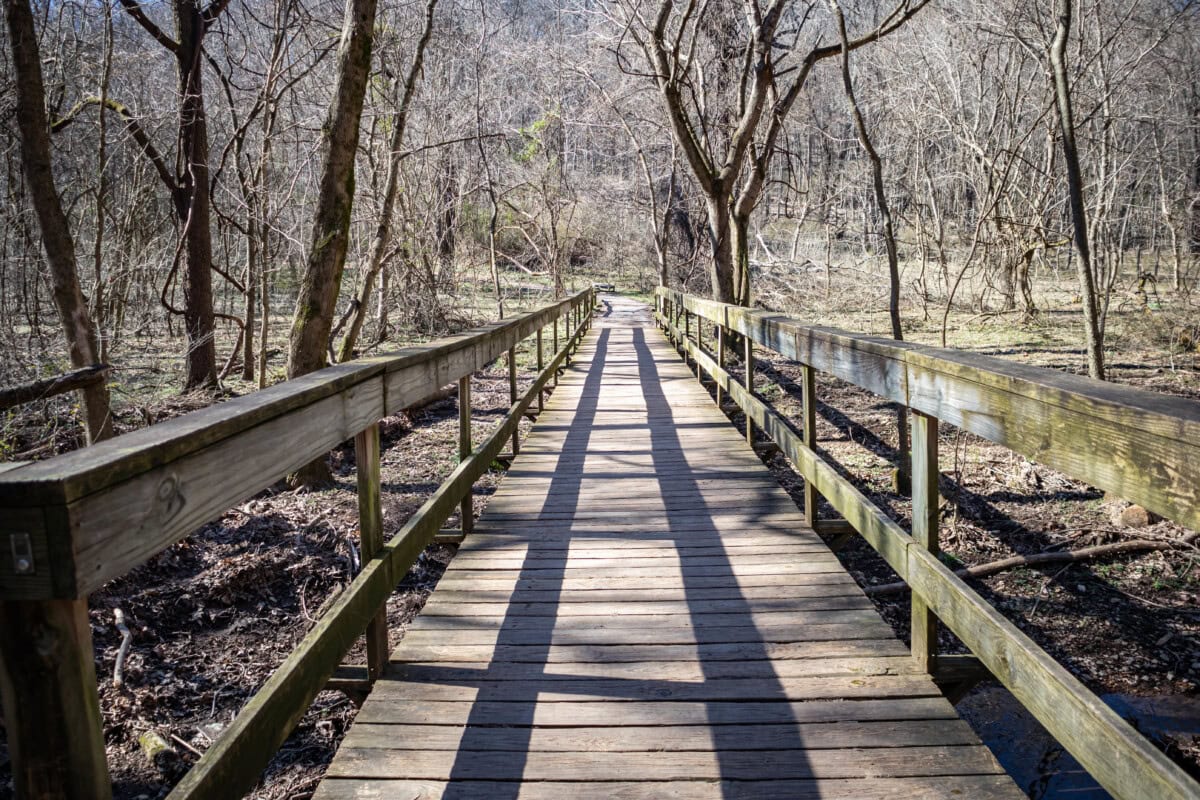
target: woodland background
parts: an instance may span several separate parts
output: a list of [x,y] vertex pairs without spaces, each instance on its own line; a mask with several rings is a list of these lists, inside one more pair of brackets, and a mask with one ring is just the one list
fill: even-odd
[[[345,272],[336,287],[329,351],[334,359],[447,332],[597,279],[644,294],[659,282],[714,294],[711,180],[694,170],[642,44],[652,40],[657,7],[633,1],[436,2],[379,5],[357,147]],[[177,38],[185,0],[144,5],[59,1],[34,7],[55,180],[74,242],[78,276],[98,336],[97,360],[114,365],[110,385],[118,429],[142,424],[185,387],[242,392],[282,380],[321,187],[321,132],[330,126],[344,7],[319,0],[228,2],[194,38],[197,88],[184,94],[180,55],[157,40]],[[940,0],[848,59],[865,130],[880,157],[883,186],[897,240],[899,318],[917,339],[1002,350],[1031,336],[1078,351],[1083,302],[1049,58],[1059,4]],[[1066,46],[1100,331],[1133,332],[1157,354],[1155,364],[1188,363],[1199,335],[1192,298],[1200,270],[1200,11],[1189,2],[1081,0]],[[753,303],[882,333],[890,288],[882,217],[835,57],[817,60],[782,115],[774,115],[811,53],[840,44],[832,10],[826,3],[776,3],[783,10],[773,41],[775,76],[728,194],[735,207],[758,166],[763,184],[743,224]],[[0,384],[20,383],[70,368],[14,123],[15,69],[8,44],[0,50],[0,348]],[[754,4],[717,0],[675,5],[661,39],[686,43],[677,65],[686,121],[719,166],[753,100]],[[81,441],[68,398],[6,416],[3,457],[42,457]],[[211,263],[212,330],[190,333],[188,266],[199,258]],[[889,3],[843,3],[851,38],[873,30],[895,10]],[[187,129],[203,122],[207,155]],[[211,366],[188,364],[212,342]],[[412,68],[430,18],[422,68]],[[1078,370],[1085,362],[1065,356],[1054,364]]]

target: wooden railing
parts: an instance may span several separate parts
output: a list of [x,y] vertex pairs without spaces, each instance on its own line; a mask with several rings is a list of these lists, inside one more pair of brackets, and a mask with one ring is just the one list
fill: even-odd
[[[336,366],[51,460],[0,469],[0,689],[18,797],[110,798],[86,597],[106,582],[124,574],[234,506],[351,438],[355,439],[363,569],[173,791],[171,798],[237,797],[249,790],[359,636],[367,633],[367,676],[377,677],[388,660],[385,601],[450,515],[461,505],[464,531],[470,529],[470,489],[512,438],[515,450],[520,419],[541,396],[589,327],[596,296],[591,289],[507,321],[387,355]],[[395,536],[384,543],[380,502],[379,420],[409,406],[455,380],[459,382],[461,463]],[[500,426],[475,448],[470,437],[470,375],[507,352],[512,405]],[[535,335],[538,375],[525,394],[517,397],[515,346]],[[543,356],[544,330],[549,327],[553,346],[548,363]]]
[[[981,356],[804,325],[793,318],[715,302],[661,288],[656,295],[656,318],[678,348],[716,382],[718,395],[727,394],[744,412],[748,421],[769,436],[805,479],[805,518],[820,530],[815,512],[818,493],[888,562],[913,591],[912,650],[917,661],[933,673],[938,665],[936,620],[946,625],[1107,791],[1119,798],[1198,798],[1200,786],[943,564],[938,557],[938,422],[943,420],[1138,504],[1191,528],[1200,530],[1200,403]],[[911,534],[890,518],[815,450],[815,375],[824,371],[911,409],[913,524]],[[753,392],[753,345],[762,346],[802,365],[802,416],[799,432]],[[725,369],[725,350],[732,330],[744,342],[745,383],[739,384]],[[716,332],[712,353],[704,345],[704,327]]]

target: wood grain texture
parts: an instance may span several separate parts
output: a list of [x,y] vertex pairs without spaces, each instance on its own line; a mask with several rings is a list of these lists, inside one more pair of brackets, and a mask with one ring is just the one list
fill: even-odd
[[739,433],[713,407],[708,394],[653,331],[623,323],[614,312],[584,342],[487,508],[409,629],[331,766],[318,797],[403,796],[506,798],[537,796],[553,785],[557,797],[880,796],[903,787],[938,797],[970,786],[981,797],[1020,795],[914,661]]
[[0,471],[0,521],[19,509],[45,509],[47,521],[34,547],[57,555],[36,575],[24,576],[0,569],[0,598],[21,599],[84,597],[108,579],[118,577],[232,506],[353,436],[381,417],[404,408],[442,386],[476,370],[566,312],[589,302],[588,289],[567,299],[499,323],[384,356],[341,364],[58,457]]
[[673,293],[673,302],[693,313],[720,322],[772,350],[1000,444],[1192,528],[1200,530],[1200,402],[965,352],[890,340],[804,324],[792,318]]
[[[1196,410],[1150,393],[1119,389],[1109,392],[1110,385],[1030,368],[985,375],[971,373],[965,364],[986,372],[995,360],[944,354],[959,366],[947,369],[955,378],[944,382],[932,372],[941,362],[915,346],[797,326],[794,321],[697,300],[694,306],[725,321],[737,320],[736,328],[784,354],[799,358],[803,343],[809,350],[802,359],[887,397],[910,403],[914,410],[914,464],[922,466],[916,485],[916,538],[910,536],[815,454],[774,410],[746,392],[706,354],[693,352],[693,357],[776,442],[793,463],[912,587],[914,599],[914,652],[921,667],[931,666],[935,638],[932,614],[936,614],[1017,697],[1111,794],[1120,798],[1180,798],[1200,796],[1200,786],[941,563],[936,552],[937,417],[944,419],[1030,455],[1036,452],[1022,448],[1023,437],[1040,438],[1039,453],[1057,452],[1049,462],[1070,473],[1064,464],[1076,457],[1133,475],[1134,493],[1125,495],[1140,501],[1147,476],[1137,473],[1143,463],[1128,459],[1127,447],[1154,446],[1145,434],[1189,436],[1165,457],[1174,465],[1189,457],[1198,429],[1191,423]],[[923,364],[940,402],[923,404],[908,394],[909,372],[895,366],[914,354],[912,362]],[[963,388],[956,379],[975,381],[974,405],[958,401],[939,411],[939,404]],[[1197,490],[1195,482],[1181,493],[1174,486],[1158,494],[1154,502],[1168,504]],[[1095,459],[1096,452],[1112,452],[1112,446],[1095,439],[1098,430],[1117,438],[1115,459]],[[859,364],[844,375],[836,359],[874,359],[868,369]],[[857,348],[857,352],[834,357],[816,345],[833,342],[832,349]],[[1176,479],[1175,466],[1149,479]],[[1070,429],[1088,425],[1087,435],[1071,439]],[[987,407],[996,412],[970,416]]]

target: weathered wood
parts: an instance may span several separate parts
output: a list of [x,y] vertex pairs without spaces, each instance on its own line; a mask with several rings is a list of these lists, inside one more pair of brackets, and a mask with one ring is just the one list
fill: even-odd
[[[816,388],[815,371],[811,366],[803,365],[801,382],[802,388],[803,442],[808,448],[815,451],[817,445],[816,422]],[[817,527],[819,494],[812,482],[806,479],[804,487],[804,507],[806,522],[811,527]]]
[[[754,396],[754,375],[755,369],[753,341],[749,336],[742,336],[744,348],[743,358],[744,362],[744,384],[746,391],[750,396]],[[746,441],[752,445],[754,441],[754,426],[748,414],[745,418],[745,431]]]
[[[716,329],[717,337],[717,363],[720,368],[724,369],[726,362],[726,333],[723,325],[718,324]],[[723,390],[719,382],[715,389],[715,401],[718,408],[721,408],[723,404]]]
[[[539,328],[536,334],[536,351],[537,371],[539,375],[544,370],[543,336],[543,329]],[[545,391],[538,393],[537,403],[539,416],[544,411]]]
[[0,692],[16,796],[22,798],[69,798],[81,800],[105,800],[112,795],[106,760],[86,600],[51,600],[47,601],[0,601]]
[[[471,376],[467,375],[460,378],[458,395],[459,429],[458,452],[460,462],[467,459],[471,455],[473,445],[472,438],[471,415],[472,402],[471,397]],[[472,533],[474,525],[474,513],[472,492],[468,491],[465,495],[460,506],[461,527],[460,532],[463,537]]]
[[908,580],[914,591],[986,666],[1107,791],[1119,798],[1196,798],[1197,783],[1064,668],[974,592],[933,555],[922,548],[912,547],[909,551]]
[[[793,319],[679,294],[674,301],[709,319],[725,318],[728,325],[761,345],[987,439],[1140,505],[1193,529],[1200,529],[1200,406],[1198,402],[980,355],[804,325]],[[1105,452],[1106,458],[1094,458],[1095,452]]]
[[[757,797],[796,784],[799,774],[832,782],[853,773],[860,787],[874,787],[884,775],[932,774],[929,795],[947,788],[947,772],[999,773],[999,768],[912,660],[778,485],[737,481],[739,470],[765,477],[764,467],[660,343],[610,328],[587,340],[481,520],[398,648],[388,672],[360,713],[325,782],[349,788],[351,777],[386,776],[393,789],[432,779],[449,795],[488,796],[488,781],[508,780],[502,793],[513,798],[554,779],[562,797],[615,777],[647,781],[634,796],[687,796],[691,787],[720,785],[720,776],[753,778]],[[701,366],[711,358],[696,339],[677,337]]]
[[[0,541],[12,533],[31,534],[35,553],[54,554],[36,574],[17,574],[0,568],[0,598],[80,597],[136,566],[235,504],[352,437],[375,420],[486,364],[517,341],[586,299],[581,295],[476,332],[458,335],[428,346],[406,349],[394,355],[339,365],[66,455],[0,473]],[[46,508],[36,524],[15,529],[10,521],[18,509]]]
[[[938,453],[938,427],[937,420],[919,412],[910,415],[912,430],[912,535],[915,546],[921,547],[934,556],[939,556],[938,525],[939,496],[938,491],[939,464]],[[914,658],[919,666],[927,672],[935,672],[937,664],[937,618],[919,596],[913,595],[911,603],[911,646]]]
[[[864,699],[852,702],[833,700],[750,702],[729,703],[624,701],[618,703],[564,702],[537,704],[530,716],[530,703],[518,701],[462,701],[454,702],[390,700],[386,702],[367,702],[357,718],[360,722],[395,724],[475,725],[560,727],[625,725],[630,726],[672,726],[691,725],[720,726],[734,724],[790,724],[913,720],[956,719],[954,708],[939,695],[917,698]],[[331,765],[330,775],[341,773]],[[395,773],[405,775],[402,766]],[[340,752],[333,765],[342,759]]]
[[718,756],[710,752],[678,752],[665,759],[660,753],[622,753],[619,759],[605,759],[592,752],[547,754],[532,751],[519,760],[507,753],[473,752],[470,757],[454,763],[440,752],[342,748],[327,774],[336,777],[389,777],[399,771],[411,778],[449,780],[452,766],[455,778],[464,780],[599,781],[612,778],[614,768],[619,766],[623,777],[644,781],[747,780],[815,778],[861,778],[864,774],[898,776],[945,775],[948,763],[963,774],[1002,774],[1003,770],[983,745],[900,748],[804,750],[802,755],[792,750],[724,751]]
[[[421,378],[408,390],[404,381],[388,386],[387,413],[399,411],[432,391],[486,365],[542,325],[563,315],[583,293],[533,312],[424,345],[405,348],[387,355],[340,364],[239,397],[52,459],[36,462],[0,477],[0,508],[37,506],[55,502],[69,502],[98,491],[226,439],[293,410],[307,406],[385,373],[394,381],[400,375],[447,373],[444,380]],[[471,369],[456,374],[448,367],[451,360],[467,354]]]
[[[486,469],[519,425],[520,418],[566,355],[566,346],[511,409],[502,422],[471,456],[461,462],[446,480],[371,561],[365,563],[360,573],[242,710],[226,730],[169,795],[173,799],[241,795],[257,782],[262,770],[308,708],[315,696],[327,683],[350,644],[383,605],[393,589]],[[582,324],[567,345],[583,334]]]
[[[381,473],[379,427],[376,423],[369,426],[355,437],[355,449],[361,562],[365,563],[376,557],[383,546],[383,523],[380,493]],[[389,650],[387,613],[385,607],[370,619],[365,630],[367,655],[368,677],[371,681],[377,680],[382,674],[387,662]]]
[[87,387],[99,381],[106,380],[111,370],[110,365],[98,364],[68,372],[54,377],[9,387],[0,387],[0,412],[18,405],[44,399]]
[[[499,729],[486,736],[466,737],[464,728],[452,726],[407,725],[401,726],[362,722],[353,726],[343,741],[343,747],[406,750],[454,750],[465,743],[475,747],[474,751],[515,752],[583,752],[612,753],[649,751],[668,753],[709,751],[713,748],[712,733],[706,726],[652,726],[535,728],[529,733],[516,729]],[[908,747],[975,744],[978,738],[964,721],[940,719],[885,722],[839,722],[815,724],[802,729],[803,742],[806,749],[840,749],[862,747]],[[795,729],[791,725],[728,725],[721,733],[728,750],[768,750],[786,747],[795,741]]]
[[[932,553],[909,536],[807,448],[778,415],[719,371],[713,373],[724,381],[733,399],[773,437],[806,478],[815,478],[816,486],[910,585],[915,595],[948,626],[1110,793],[1119,798],[1152,797],[1179,798],[1197,795],[1195,782],[966,585]],[[895,368],[879,360],[892,357],[926,365],[924,374],[936,389],[937,402],[919,406],[915,394],[911,404],[917,410],[946,419],[1020,451],[1021,431],[1041,430],[1043,453],[1062,460],[1074,457],[1095,461],[1094,452],[1112,452],[1098,441],[1054,439],[1055,425],[1070,425],[1069,416],[1087,406],[1096,414],[1096,428],[1118,438],[1118,450],[1144,438],[1142,434],[1172,430],[1192,440],[1169,447],[1171,466],[1156,474],[1174,476],[1195,468],[1195,463],[1174,462],[1199,440],[1194,433],[1199,410],[1129,389],[1116,392],[1126,410],[1118,411],[1106,390],[1086,380],[1029,368],[1009,370],[1010,365],[990,359],[958,359],[957,354],[909,345],[806,328],[783,318],[720,307],[738,330],[780,352],[823,367],[884,396],[894,396],[909,378],[895,379]],[[987,422],[972,429],[971,414],[981,405],[954,398],[966,374],[978,381],[970,397],[998,399],[997,391],[1006,391],[1002,428]],[[988,369],[950,371],[943,362],[983,361]],[[832,351],[844,355],[858,363],[855,367],[827,358]],[[800,349],[802,340],[811,347],[807,353],[788,353],[788,347]],[[688,299],[692,308],[721,305]],[[815,343],[845,340],[823,351]],[[876,368],[856,372],[872,358]],[[1026,376],[1024,382],[1011,378],[1018,371]],[[936,470],[926,478],[936,487]],[[947,371],[935,374],[930,364]],[[958,412],[944,405],[957,403]],[[1158,493],[1160,502],[1173,502]],[[930,503],[936,510],[936,493]]]
[[[510,406],[516,403],[517,395],[516,348],[509,348],[507,356],[508,377],[510,401]],[[520,451],[520,441],[519,428],[514,430],[512,437],[512,452],[515,457]]]
[[[632,781],[571,782],[547,781],[525,783],[520,786],[518,800],[558,800],[568,797],[578,800],[644,800],[649,789],[673,800],[892,800],[899,797],[924,798],[970,798],[974,800],[994,800],[1013,797],[1012,781],[1007,776],[989,775],[952,776],[941,775],[934,777],[891,778],[816,779],[781,781],[690,780],[667,784],[650,785]],[[389,800],[400,796],[409,800],[440,800],[446,797],[488,797],[512,796],[512,784],[486,781],[441,781],[349,778],[332,778],[323,782],[313,800]]]

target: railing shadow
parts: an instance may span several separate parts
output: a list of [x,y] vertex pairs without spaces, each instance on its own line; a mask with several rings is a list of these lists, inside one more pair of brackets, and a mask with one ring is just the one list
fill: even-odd
[[[450,681],[476,690],[443,797],[516,799],[527,776],[538,720],[539,700],[544,693],[569,694],[584,700],[643,700],[663,704],[641,708],[640,723],[621,717],[625,709],[606,709],[624,724],[642,724],[681,719],[706,732],[724,794],[729,797],[736,782],[761,778],[764,756],[793,779],[811,776],[794,710],[771,661],[770,647],[740,586],[715,517],[744,515],[751,527],[755,516],[773,511],[712,508],[699,482],[733,472],[691,463],[680,432],[691,424],[677,418],[643,329],[602,328],[579,390],[580,397],[555,458],[555,470],[522,469],[519,459],[510,477],[550,478],[540,510],[502,524],[563,531],[559,538],[513,535],[513,542],[529,542],[495,640],[492,663],[482,669],[419,667],[428,682]],[[681,592],[687,612],[677,620],[646,616],[644,622],[617,621],[613,635],[598,635],[561,612],[565,583],[587,575],[584,570],[568,569],[570,548],[590,540],[613,540],[654,538],[674,545],[664,563],[677,564],[678,573],[646,578],[645,589],[672,588]],[[663,505],[645,511],[658,518],[651,524],[613,524],[620,500],[606,513],[583,493],[584,483],[604,482],[610,488],[642,482],[638,495],[645,495],[645,480],[653,480]],[[633,388],[621,413],[645,413],[645,423],[607,424],[600,415],[601,380],[606,366]],[[636,668],[637,660],[668,651],[693,653],[700,681],[645,676]],[[588,669],[589,675],[568,675],[551,650],[560,646],[605,662],[628,661],[627,670]],[[708,688],[709,682],[740,677],[754,678],[737,693],[726,697]],[[609,355],[617,335],[631,337],[633,359],[614,360]],[[601,455],[608,464],[626,463],[628,469],[588,470],[587,455]],[[759,728],[750,734],[745,724],[747,704],[757,708]],[[526,612],[530,603],[554,605],[554,612],[535,617]],[[637,632],[630,651],[622,643],[622,625]],[[716,596],[720,598],[720,623],[705,616]],[[514,679],[511,654],[520,650],[521,679]],[[605,762],[619,770],[622,757],[613,753]],[[627,440],[603,442],[600,437],[624,434]],[[592,594],[614,597],[599,584]],[[497,728],[503,728],[503,747],[496,746]],[[747,751],[777,750],[750,757]]]

